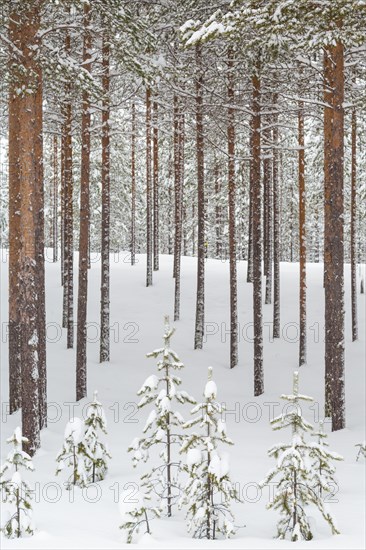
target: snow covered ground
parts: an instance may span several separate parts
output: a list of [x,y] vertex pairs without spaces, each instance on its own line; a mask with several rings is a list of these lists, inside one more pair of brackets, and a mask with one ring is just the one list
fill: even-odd
[[[59,264],[47,263],[47,333],[49,422],[42,434],[42,447],[34,458],[35,472],[26,476],[35,489],[34,518],[37,529],[35,537],[16,540],[1,539],[2,548],[124,548],[124,535],[118,528],[121,523],[117,501],[120,493],[127,490],[133,495],[140,475],[149,466],[141,465],[134,470],[126,450],[132,439],[141,434],[146,418],[146,411],[138,412],[136,392],[148,375],[155,372],[155,360],[146,358],[144,354],[162,345],[164,313],[172,316],[174,285],[172,274],[172,257],[162,255],[160,271],[154,273],[154,287],[145,288],[145,257],[137,256],[137,265],[131,268],[127,252],[111,257],[111,363],[100,365],[98,344],[100,265],[97,257],[93,263],[89,278],[88,399],[75,404],[75,350],[66,350],[66,332],[60,329],[62,298]],[[232,371],[228,368],[229,348],[229,264],[215,259],[206,262],[206,342],[202,351],[193,351],[195,305],[196,259],[187,257],[182,260],[181,319],[171,343],[186,366],[181,373],[183,389],[200,399],[207,377],[207,366],[212,365],[218,389],[218,400],[226,403],[228,432],[235,444],[230,450],[232,479],[236,480],[244,503],[233,505],[237,525],[244,526],[233,539],[217,541],[192,540],[186,530],[183,512],[152,522],[153,537],[142,537],[140,546],[167,548],[256,548],[365,549],[365,459],[355,460],[357,451],[354,445],[365,438],[365,295],[358,295],[359,341],[351,343],[349,266],[346,265],[346,388],[347,429],[330,434],[330,424],[326,425],[331,449],[343,455],[345,460],[337,465],[338,486],[329,504],[342,535],[331,536],[328,526],[315,513],[316,535],[313,541],[293,543],[275,540],[277,514],[265,509],[270,489],[258,489],[257,484],[274,464],[267,456],[267,448],[288,436],[271,431],[269,419],[281,412],[280,394],[292,390],[292,372],[297,367],[298,347],[298,264],[281,264],[281,317],[282,339],[271,342],[270,333],[272,306],[264,305],[264,348],[265,394],[259,398],[253,398],[252,347],[251,343],[252,287],[246,282],[246,262],[239,263],[239,319],[240,323],[239,366]],[[55,458],[62,444],[65,426],[71,416],[82,416],[83,406],[92,400],[95,388],[105,409],[108,422],[108,442],[112,457],[108,476],[96,489],[65,491],[64,476],[55,477]],[[324,365],[322,264],[308,264],[308,364],[300,369],[300,392],[314,396],[315,403],[303,408],[304,415],[311,423],[322,418]],[[7,266],[5,250],[1,264],[2,372],[2,462],[8,450],[5,440],[20,423],[20,414],[7,416],[8,385],[6,332],[7,312]],[[185,418],[189,417],[189,407],[184,407]]]

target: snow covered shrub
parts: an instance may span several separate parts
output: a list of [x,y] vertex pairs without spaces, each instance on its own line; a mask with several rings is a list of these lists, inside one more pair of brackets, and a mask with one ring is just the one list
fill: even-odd
[[86,486],[88,481],[88,466],[90,463],[90,459],[88,455],[84,440],[84,434],[85,428],[84,423],[79,417],[74,417],[67,423],[65,430],[63,446],[56,459],[58,465],[56,471],[56,476],[67,467],[71,467],[71,473],[66,484],[67,488],[70,489],[72,485],[76,485],[82,487]]
[[223,411],[223,406],[216,401],[217,393],[217,387],[212,378],[212,368],[208,367],[208,379],[204,391],[205,400],[194,407],[191,412],[196,417],[184,424],[184,429],[199,425],[200,433],[194,432],[186,437],[181,449],[181,453],[187,453],[185,469],[189,476],[180,504],[187,506],[188,531],[193,533],[193,537],[200,538],[215,539],[219,532],[228,538],[235,533],[234,519],[231,509],[231,503],[233,499],[239,500],[237,493],[231,482],[229,474],[229,462],[227,453],[219,453],[217,446],[221,443],[232,445],[232,440],[227,437],[225,424],[220,417]]
[[339,461],[343,460],[343,457],[336,453],[328,451],[327,448],[329,445],[327,441],[328,437],[324,430],[324,424],[321,420],[319,424],[319,430],[311,434],[317,438],[317,444],[313,446],[313,450],[311,453],[313,460],[312,464],[314,480],[314,489],[318,491],[321,498],[326,493],[332,493],[333,488],[337,486],[334,476],[336,469],[332,462],[334,460]]
[[88,482],[93,483],[104,479],[108,469],[108,464],[107,459],[112,457],[107,448],[100,440],[99,430],[107,435],[106,427],[107,425],[104,411],[102,405],[97,398],[97,390],[94,393],[94,400],[89,404],[86,415],[85,424],[85,431],[83,440],[85,453],[89,459],[86,462],[86,470],[88,478]]
[[34,532],[34,527],[32,521],[32,508],[31,504],[32,492],[29,488],[28,484],[22,479],[20,469],[23,468],[33,471],[34,467],[30,456],[22,450],[22,443],[27,443],[28,439],[22,436],[21,430],[18,426],[11,437],[7,439],[7,443],[12,444],[13,448],[9,453],[5,462],[1,467],[0,474],[0,482],[2,495],[3,509],[3,515],[1,525],[1,530],[7,538],[21,537],[25,534],[32,535]]
[[150,523],[151,519],[160,516],[160,509],[149,507],[147,503],[149,499],[149,495],[144,495],[140,492],[134,493],[132,496],[130,492],[123,492],[119,502],[120,513],[124,522],[119,528],[126,530],[126,542],[131,543],[134,537],[138,535],[141,529],[144,529],[144,533],[151,534]]
[[359,448],[356,459],[357,462],[359,460],[360,456],[366,458],[366,443],[364,442],[362,443],[357,444],[354,446],[359,447]]
[[181,384],[181,379],[174,372],[183,368],[183,364],[176,353],[170,347],[170,341],[175,329],[169,326],[169,318],[165,316],[164,346],[148,354],[147,357],[160,358],[157,364],[158,375],[152,375],[147,378],[137,394],[142,397],[137,407],[142,408],[153,403],[154,407],[150,412],[143,430],[144,436],[140,438],[135,438],[128,449],[132,454],[132,459],[134,467],[140,461],[147,461],[150,449],[158,445],[162,447],[160,454],[162,463],[141,477],[142,484],[146,489],[147,494],[154,492],[158,495],[161,504],[166,500],[167,515],[171,517],[173,504],[179,493],[179,483],[177,477],[179,469],[179,462],[173,462],[172,449],[174,444],[181,442],[183,436],[179,433],[179,429],[184,423],[183,417],[175,408],[175,404],[195,403],[194,399],[186,392],[178,389]]
[[292,431],[292,438],[289,444],[280,443],[269,449],[268,454],[276,459],[277,463],[274,469],[270,471],[260,485],[263,487],[274,479],[278,479],[273,501],[266,506],[279,511],[281,516],[277,526],[277,538],[284,539],[288,536],[292,541],[305,540],[311,540],[313,535],[306,509],[309,504],[315,505],[329,525],[333,534],[339,533],[333,519],[322,500],[316,487],[327,488],[324,479],[319,471],[320,463],[328,476],[333,473],[328,464],[329,458],[340,459],[338,456],[325,450],[323,445],[318,443],[305,441],[305,432],[312,432],[313,426],[303,418],[299,402],[303,401],[312,402],[313,398],[298,393],[298,387],[299,381],[298,372],[294,372],[293,382],[293,394],[280,396],[281,398],[293,405],[290,409],[286,407],[286,412],[271,421],[274,431],[290,427]]

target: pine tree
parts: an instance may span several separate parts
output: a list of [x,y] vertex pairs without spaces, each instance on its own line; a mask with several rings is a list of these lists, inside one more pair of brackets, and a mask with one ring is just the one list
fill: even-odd
[[158,508],[150,507],[147,502],[150,498],[149,495],[138,492],[131,497],[130,491],[127,493],[122,493],[119,503],[120,512],[124,521],[120,528],[126,530],[126,542],[131,543],[134,536],[138,535],[143,526],[145,530],[145,534],[151,534],[150,523],[151,520],[156,517],[160,517],[160,511]]
[[94,393],[94,400],[90,404],[87,410],[85,422],[85,431],[83,440],[84,442],[84,447],[89,459],[86,464],[86,469],[89,482],[93,483],[104,479],[108,469],[107,459],[111,457],[107,447],[99,440],[99,430],[107,435],[106,426],[107,428],[105,414],[102,405],[97,398],[97,390]]
[[65,429],[64,440],[63,446],[56,459],[58,465],[56,471],[56,476],[66,467],[70,467],[72,471],[66,483],[67,489],[71,489],[71,485],[83,487],[87,485],[88,479],[88,464],[90,464],[90,458],[83,438],[84,434],[84,423],[80,418],[74,417],[68,423]]
[[[306,507],[311,503],[319,510],[323,517],[329,524],[333,534],[339,533],[332,517],[325,507],[321,498],[314,489],[314,483],[326,488],[318,469],[320,462],[327,463],[328,475],[332,475],[327,459],[337,457],[326,451],[323,446],[313,442],[305,442],[305,432],[312,432],[313,426],[303,418],[300,406],[300,401],[312,402],[313,398],[298,393],[298,372],[294,372],[293,387],[293,394],[280,396],[294,407],[271,421],[274,431],[289,427],[292,429],[292,441],[288,444],[281,443],[270,448],[268,454],[276,459],[277,463],[275,468],[270,471],[262,482],[261,486],[267,485],[276,477],[277,481],[276,491],[273,500],[268,504],[268,508],[280,511],[281,517],[277,525],[277,537],[284,540],[288,534],[292,541],[302,540],[311,540],[313,536],[308,516],[306,514]],[[318,464],[314,469],[314,462]]]
[[231,499],[239,499],[230,479],[228,458],[226,453],[219,454],[217,448],[220,443],[232,445],[232,440],[226,436],[226,424],[219,418],[225,408],[216,401],[217,393],[216,383],[212,379],[212,367],[208,368],[208,379],[204,392],[205,401],[199,403],[192,409],[191,413],[198,416],[185,423],[184,428],[190,428],[197,425],[202,429],[201,433],[194,432],[186,437],[180,452],[188,454],[184,470],[190,475],[179,506],[187,505],[188,532],[192,532],[195,538],[215,539],[218,532],[228,538],[235,533],[234,518],[230,508]]
[[[22,436],[21,430],[18,426],[11,437],[7,439],[7,443],[12,444],[13,448],[9,453],[5,462],[1,467],[0,476],[0,484],[2,493],[3,511],[3,517],[1,526],[1,530],[7,538],[19,538],[26,534],[33,535],[34,531],[34,527],[32,521],[32,507],[31,505],[32,493],[27,483],[22,479],[20,471],[21,467],[27,470],[33,471],[34,467],[30,456],[22,450],[22,443],[28,443],[28,439]],[[13,471],[11,476],[5,476],[8,471]]]
[[148,354],[147,357],[161,358],[156,365],[161,376],[152,375],[147,378],[137,394],[142,397],[137,407],[142,408],[154,402],[155,407],[150,413],[146,422],[143,433],[148,435],[133,440],[128,450],[133,453],[132,461],[135,467],[140,460],[146,461],[149,457],[149,449],[157,444],[164,446],[160,454],[162,462],[159,466],[153,467],[151,471],[142,477],[142,481],[148,495],[154,491],[161,501],[166,499],[168,516],[172,516],[172,507],[175,496],[172,489],[178,488],[178,480],[172,469],[179,470],[179,463],[172,461],[172,446],[182,441],[182,436],[177,429],[185,423],[181,414],[172,408],[175,403],[184,404],[188,402],[194,404],[195,400],[186,392],[176,389],[181,383],[181,379],[173,373],[177,370],[181,370],[184,366],[175,351],[170,348],[170,341],[175,329],[169,326],[169,319],[166,315],[165,320],[164,346]]

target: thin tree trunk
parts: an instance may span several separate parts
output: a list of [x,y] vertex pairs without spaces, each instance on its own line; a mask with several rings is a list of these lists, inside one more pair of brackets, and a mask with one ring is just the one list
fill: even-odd
[[249,181],[250,179],[249,188],[249,209],[248,232],[248,249],[247,270],[247,282],[252,284],[253,280],[253,183],[250,175]]
[[[280,338],[280,195],[278,171],[278,115],[274,115],[273,142],[274,147],[273,152],[273,176],[272,180],[273,196],[273,338]],[[273,102],[276,107],[277,101],[277,96],[275,93]]]
[[332,316],[331,311],[332,304],[330,284],[329,282],[330,272],[331,206],[331,192],[330,169],[332,154],[331,150],[332,144],[333,95],[332,92],[333,86],[332,67],[332,63],[330,51],[327,48],[324,52],[324,102],[326,106],[324,109],[324,273],[323,280],[325,296],[325,417],[331,417],[331,392],[333,344],[331,336],[331,332],[327,333],[330,328],[327,324]]
[[198,224],[198,243],[197,247],[198,251],[197,260],[197,284],[196,307],[195,328],[194,349],[202,349],[203,345],[204,325],[205,287],[205,202],[204,175],[204,147],[203,124],[203,86],[202,63],[202,46],[197,44],[196,49],[196,143],[197,165],[197,190]]
[[42,73],[40,65],[37,62],[37,74],[38,84],[35,96],[35,109],[34,130],[36,138],[34,144],[36,168],[37,172],[35,189],[37,201],[36,241],[37,261],[37,281],[38,303],[37,311],[38,321],[38,353],[39,395],[39,414],[40,430],[47,425],[47,377],[46,354],[46,322],[45,299],[45,265],[44,246],[45,242],[44,237],[44,187],[43,156],[43,90]]
[[222,231],[221,222],[222,224],[221,215],[221,204],[220,187],[219,166],[219,162],[216,154],[215,156],[214,161],[214,171],[215,193],[215,202],[216,200],[215,210],[216,248],[216,257],[221,259],[222,255]]
[[298,174],[299,196],[299,256],[300,278],[299,301],[299,319],[300,331],[299,354],[299,366],[306,364],[307,357],[306,334],[306,245],[306,205],[305,182],[305,158],[304,121],[304,104],[300,100],[298,115],[298,144],[299,148],[298,155]]
[[356,111],[353,109],[352,114],[351,132],[352,134],[351,139],[352,143],[351,160],[351,236],[350,240],[351,256],[351,291],[352,313],[352,341],[358,340],[357,304],[357,272],[356,235],[357,207],[356,199],[357,177],[356,141],[357,137],[357,122]]
[[101,246],[101,306],[100,339],[100,363],[109,361],[110,357],[110,262],[109,254],[110,252],[110,101],[109,97],[110,81],[110,50],[109,35],[105,29],[103,33],[102,56],[102,63],[103,71],[102,82],[103,90],[102,113],[102,223]]
[[184,134],[184,118],[181,106],[177,97],[177,101],[175,115],[177,117],[177,121],[174,125],[174,131],[178,132],[174,139],[176,148],[174,161],[175,167],[175,186],[176,222],[175,233],[175,291],[174,314],[174,320],[179,320],[180,316],[180,295],[181,273],[182,238],[183,216],[183,173],[184,168],[183,164]]
[[58,140],[57,135],[54,135],[53,140],[53,212],[52,233],[53,255],[53,262],[58,262]]
[[332,432],[345,428],[345,384],[344,361],[344,177],[343,173],[344,165],[344,45],[338,41],[331,49],[333,80],[333,98],[332,153],[330,176],[332,192],[331,213],[331,238],[329,244],[331,262],[329,278],[329,293],[327,297],[333,302],[330,318],[325,321],[327,340],[332,336],[333,349],[331,370],[332,374],[331,391],[332,415]]
[[151,90],[148,86],[146,89],[146,242],[146,253],[147,257],[146,272],[146,287],[153,285],[153,263],[152,259],[153,251],[153,209],[152,186],[151,163]]
[[232,48],[228,48],[228,75],[227,92],[228,102],[227,125],[228,163],[228,192],[229,214],[229,244],[230,266],[230,368],[234,368],[238,363],[238,323],[237,300],[237,263],[236,256],[237,252],[236,231],[235,217],[236,213],[236,192],[235,169],[235,121],[234,98],[234,56]]
[[[21,344],[20,313],[18,300],[19,294],[19,288],[18,277],[20,270],[21,249],[20,216],[21,199],[20,192],[19,140],[20,124],[20,98],[16,91],[16,83],[10,78],[9,91],[8,116],[9,154],[8,160],[9,164],[9,410],[11,415],[21,407]],[[14,12],[9,15],[9,41],[20,50],[20,34],[18,27],[20,23],[18,15]],[[9,60],[9,72],[18,61],[10,49]]]
[[155,271],[159,270],[159,159],[158,136],[158,104],[156,100],[154,100],[153,105],[153,208],[154,212],[153,221],[153,239],[154,261],[154,269]]
[[[63,122],[61,125],[61,139],[60,162],[61,166],[60,173],[60,190],[61,212],[61,221],[60,226],[61,237],[60,241],[61,255],[61,285],[64,286],[65,272],[65,202],[66,198],[65,185],[65,126]],[[63,292],[63,303],[62,328],[67,328],[66,309],[66,296]],[[61,108],[61,115],[64,119],[64,110],[65,109]]]
[[40,256],[37,244],[39,218],[38,214],[39,194],[43,181],[38,181],[42,173],[38,165],[41,161],[39,155],[42,142],[39,135],[40,122],[35,119],[40,115],[38,89],[41,85],[40,72],[35,56],[39,49],[39,41],[37,37],[40,27],[40,10],[36,2],[32,7],[21,12],[21,21],[19,31],[22,38],[22,60],[26,79],[27,92],[21,95],[19,101],[19,112],[23,114],[20,118],[19,145],[20,198],[22,198],[20,208],[20,223],[22,239],[21,244],[19,282],[21,293],[19,306],[22,337],[22,433],[28,440],[23,449],[32,456],[40,445],[39,375],[39,294],[42,289],[36,287],[40,284],[39,269]]
[[[261,142],[260,129],[261,125],[260,104],[260,83],[259,74],[254,74],[252,78],[252,110],[251,133],[251,179],[253,186],[252,198],[253,206],[252,220],[253,224],[253,310],[254,336],[254,396],[261,395],[264,391],[263,368],[263,340],[262,317],[262,272],[261,219],[261,175],[260,162]],[[260,71],[258,65],[256,70]]]
[[[88,264],[89,230],[90,209],[89,200],[90,166],[90,125],[91,121],[90,110],[90,99],[88,91],[84,90],[82,94],[81,153],[80,209],[79,240],[79,258],[78,291],[77,330],[76,373],[76,399],[77,401],[83,398],[87,395],[87,310],[88,288]],[[83,29],[84,33],[83,40],[83,69],[89,73],[91,72],[91,37],[89,29],[91,20],[90,9],[90,4],[84,3]]]
[[131,140],[131,265],[135,265],[136,245],[136,109],[135,100],[132,103],[132,118],[131,125],[132,123]]

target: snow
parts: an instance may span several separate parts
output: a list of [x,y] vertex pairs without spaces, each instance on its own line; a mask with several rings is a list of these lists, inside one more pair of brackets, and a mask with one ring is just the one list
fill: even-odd
[[198,449],[194,449],[194,448],[188,450],[186,459],[186,463],[189,468],[192,468],[192,466],[200,463],[202,459],[201,451]]
[[[161,340],[164,313],[172,315],[174,306],[174,280],[172,276],[172,257],[160,256],[160,271],[154,273],[153,287],[145,288],[146,258],[137,254],[138,263],[133,267],[124,261],[127,252],[119,254],[119,262],[111,261],[111,326],[119,326],[119,338],[111,338],[111,360],[109,364],[99,364],[99,342],[91,337],[88,343],[88,397],[75,404],[75,350],[66,350],[66,331],[60,329],[61,338],[51,338],[52,324],[60,325],[62,302],[59,264],[46,263],[47,303],[47,323],[50,333],[47,349],[49,417],[48,427],[41,434],[42,446],[33,459],[35,471],[26,471],[26,478],[34,492],[33,515],[37,528],[34,536],[18,540],[0,540],[3,549],[129,549],[118,526],[122,523],[118,504],[123,493],[127,491],[132,501],[146,464],[134,470],[126,450],[132,440],[141,433],[146,420],[146,412],[137,410],[136,391],[156,368],[155,361],[145,359],[146,352],[156,347]],[[230,474],[244,502],[232,504],[237,525],[247,525],[230,540],[213,541],[194,540],[187,534],[183,509],[170,519],[163,517],[152,522],[152,538],[159,548],[271,549],[276,550],[364,549],[365,531],[365,458],[356,459],[358,449],[354,446],[365,438],[364,404],[365,296],[358,293],[359,341],[352,343],[351,334],[349,266],[345,265],[346,327],[346,403],[347,429],[332,434],[329,422],[324,425],[331,451],[337,451],[345,460],[336,464],[339,487],[329,506],[342,534],[330,537],[328,526],[313,512],[316,523],[315,537],[313,541],[294,543],[272,539],[276,531],[277,514],[266,510],[272,489],[257,487],[275,461],[266,455],[267,449],[279,441],[279,433],[273,431],[269,421],[284,410],[279,395],[291,391],[293,371],[298,367],[298,343],[286,338],[285,326],[298,320],[298,264],[281,263],[281,338],[270,341],[268,327],[272,320],[272,306],[263,305],[264,335],[264,373],[265,393],[257,399],[253,397],[252,343],[246,335],[246,325],[252,321],[252,285],[246,283],[246,262],[238,262],[239,365],[229,370],[229,339],[225,333],[229,324],[229,264],[218,260],[206,260],[206,322],[216,323],[217,331],[214,335],[207,334],[203,350],[193,350],[196,274],[196,258],[182,257],[181,320],[175,324],[174,347],[185,365],[182,376],[185,389],[198,400],[207,380],[207,366],[213,365],[215,381],[220,390],[220,401],[227,405],[223,415],[229,435],[236,444],[230,448]],[[106,479],[88,489],[65,490],[62,477],[55,477],[55,458],[63,443],[65,426],[74,416],[83,417],[96,389],[104,407],[109,428],[106,438],[112,455]],[[314,402],[302,402],[303,416],[316,426],[322,418],[324,368],[322,264],[308,264],[308,365],[300,368],[300,391],[314,397]],[[89,274],[88,322],[98,324],[100,315],[100,263],[93,262]],[[3,405],[2,414],[2,443],[21,423],[20,411],[9,417]],[[1,345],[1,396],[5,406],[8,398],[7,344]],[[1,313],[3,322],[7,319],[7,262],[1,263]],[[136,343],[129,342],[126,324],[133,322],[137,325]],[[145,535],[139,542],[139,547],[150,547],[151,543]],[[2,463],[8,453],[7,445],[2,445]],[[254,405],[258,408],[254,421],[252,413]],[[75,277],[75,301],[77,296],[77,277]],[[75,254],[75,270],[79,255]],[[280,438],[286,440],[284,430]]]
[[215,399],[217,395],[217,388],[216,383],[212,380],[211,380],[206,383],[206,384],[204,392],[204,395],[207,399],[211,398]]
[[64,434],[65,439],[69,438],[71,436],[72,439],[75,445],[76,445],[82,441],[84,433],[84,423],[80,418],[76,417],[74,417],[67,423]]

